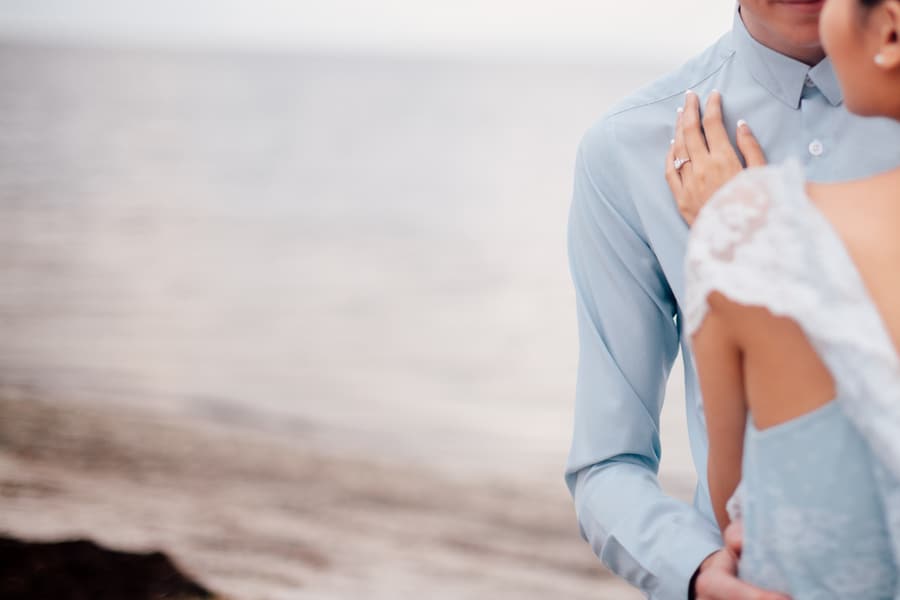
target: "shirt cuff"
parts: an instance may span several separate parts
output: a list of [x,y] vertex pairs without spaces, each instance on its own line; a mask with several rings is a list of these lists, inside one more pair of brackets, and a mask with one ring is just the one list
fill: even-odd
[[720,541],[705,540],[699,541],[695,539],[690,544],[678,545],[673,546],[671,560],[662,572],[658,573],[659,588],[650,595],[650,600],[685,600],[689,599],[690,581],[702,562],[709,556],[723,547]]

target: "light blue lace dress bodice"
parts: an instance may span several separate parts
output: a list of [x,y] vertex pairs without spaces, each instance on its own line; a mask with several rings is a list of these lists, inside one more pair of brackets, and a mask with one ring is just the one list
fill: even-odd
[[833,401],[805,416],[759,431],[749,418],[745,437],[742,482],[728,506],[731,514],[744,520],[744,547],[739,566],[740,577],[758,586],[790,594],[794,600],[852,599],[857,600],[899,600],[900,548],[900,359],[882,320],[839,236],[807,196],[802,166],[793,161],[785,165],[747,170],[725,187],[703,208],[692,230],[686,260],[686,328],[689,336],[699,328],[708,309],[707,296],[715,290],[738,303],[765,307],[775,315],[792,318],[800,326],[832,374],[837,392]]
[[745,442],[741,511],[744,522],[745,548],[739,564],[739,577],[761,587],[790,593],[795,600],[832,599],[885,600],[894,598],[898,575],[879,489],[881,484],[874,468],[877,463],[865,441],[843,413],[838,402],[832,402],[817,410],[783,424],[759,432],[749,424]]

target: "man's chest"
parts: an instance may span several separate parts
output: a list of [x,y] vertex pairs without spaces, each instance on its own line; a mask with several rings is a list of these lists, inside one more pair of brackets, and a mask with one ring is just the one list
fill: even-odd
[[[753,128],[770,163],[781,163],[789,159],[799,160],[804,166],[807,177],[813,181],[843,181],[870,176],[900,166],[900,124],[884,119],[866,119],[854,116],[838,108],[810,105],[801,110],[785,112],[761,111],[756,116],[759,126]],[[684,298],[684,259],[689,236],[689,229],[679,213],[665,179],[662,165],[655,172],[645,167],[662,161],[646,158],[642,161],[625,162],[623,176],[629,183],[629,192],[640,220],[646,240],[657,257],[661,273],[679,306]],[[647,146],[664,148],[669,144],[662,134],[659,140],[652,140]],[[780,121],[780,126],[770,123],[763,127],[764,118]]]

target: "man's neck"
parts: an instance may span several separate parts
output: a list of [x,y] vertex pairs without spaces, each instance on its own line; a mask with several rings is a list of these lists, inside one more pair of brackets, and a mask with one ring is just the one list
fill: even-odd
[[825,51],[820,45],[808,47],[795,47],[790,45],[773,33],[763,24],[755,21],[751,15],[745,15],[739,11],[740,17],[750,35],[759,43],[779,53],[811,66],[818,64],[826,57]]

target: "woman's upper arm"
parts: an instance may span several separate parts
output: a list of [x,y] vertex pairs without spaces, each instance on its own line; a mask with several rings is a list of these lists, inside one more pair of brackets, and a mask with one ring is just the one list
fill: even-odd
[[712,293],[708,300],[710,307],[701,325],[692,338],[692,345],[697,366],[709,439],[708,478],[712,502],[718,523],[723,530],[730,520],[726,510],[726,502],[734,492],[741,478],[741,467],[747,411],[743,372],[741,347],[731,322],[734,317],[731,303],[719,293]]

